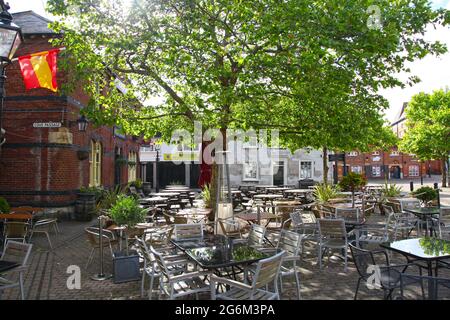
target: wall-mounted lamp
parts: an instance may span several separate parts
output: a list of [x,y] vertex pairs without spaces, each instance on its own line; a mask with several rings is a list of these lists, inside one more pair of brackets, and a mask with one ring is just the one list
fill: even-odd
[[84,115],[82,115],[78,120],[77,118],[78,130],[81,132],[86,132],[87,127],[88,125],[88,121]]

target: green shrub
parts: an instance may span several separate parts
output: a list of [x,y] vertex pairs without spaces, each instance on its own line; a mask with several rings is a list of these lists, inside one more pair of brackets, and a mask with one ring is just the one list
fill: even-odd
[[424,202],[428,202],[434,200],[436,200],[438,196],[438,191],[428,186],[424,186],[412,192],[412,195],[416,197],[418,199]]
[[117,225],[121,226],[125,225],[131,228],[135,226],[138,223],[144,222],[145,220],[147,210],[140,207],[138,201],[133,197],[120,194],[117,198],[117,200],[110,210],[110,215],[112,219]]
[[120,186],[116,186],[114,189],[108,190],[104,190],[101,197],[97,203],[97,210],[108,210],[113,207],[116,203],[119,196],[119,195],[123,194],[123,190]]
[[351,172],[342,178],[342,179],[339,183],[339,185],[343,191],[347,191],[354,192],[360,190],[367,184],[367,180],[363,175],[352,172]]
[[141,189],[143,185],[143,184],[142,180],[138,179],[136,179],[133,183],[133,184],[137,189]]
[[338,197],[339,192],[339,188],[338,186],[334,186],[330,184],[324,184],[322,183],[315,186],[314,185],[314,190],[313,194],[316,199],[319,203],[324,203],[330,200],[330,199]]
[[201,194],[202,199],[203,197],[204,203],[206,208],[211,208],[211,194],[209,184],[205,184],[203,188]]
[[396,185],[397,184],[391,184],[385,183],[382,189],[381,190],[381,194],[383,198],[391,198],[400,196],[401,192],[401,187]]
[[10,206],[6,199],[2,197],[0,197],[0,213],[9,213],[10,211]]

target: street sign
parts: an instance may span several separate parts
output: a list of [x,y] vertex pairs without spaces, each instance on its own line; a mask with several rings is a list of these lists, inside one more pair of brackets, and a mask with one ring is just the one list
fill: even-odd
[[334,154],[328,155],[328,159],[330,162],[333,161],[344,161],[345,159],[345,154],[343,153],[339,154]]
[[33,127],[36,128],[59,128],[63,125],[59,122],[35,122],[34,124],[33,122]]

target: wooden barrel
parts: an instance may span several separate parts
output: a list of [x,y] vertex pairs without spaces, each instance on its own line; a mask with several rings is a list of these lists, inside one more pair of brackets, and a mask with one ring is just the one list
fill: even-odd
[[96,213],[96,205],[95,194],[88,194],[84,193],[84,194],[79,193],[78,195],[77,193],[77,199],[75,205],[75,220],[80,221],[90,221],[95,213]]

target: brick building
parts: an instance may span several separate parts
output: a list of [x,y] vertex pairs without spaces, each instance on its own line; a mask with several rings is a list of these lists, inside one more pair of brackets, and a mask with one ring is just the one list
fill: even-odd
[[[45,207],[72,207],[76,199],[76,192],[82,187],[103,185],[107,189],[119,184],[125,184],[139,177],[139,143],[138,139],[121,134],[117,128],[95,127],[89,123],[86,132],[79,132],[77,121],[80,116],[80,110],[87,104],[89,99],[80,89],[70,96],[62,96],[49,90],[40,88],[26,91],[17,60],[7,67],[6,96],[3,115],[4,119],[3,126],[6,131],[6,143],[0,148],[0,196],[4,197],[13,205],[29,205]],[[13,14],[14,22],[22,28],[24,41],[15,56],[21,56],[51,49],[48,39],[59,36],[46,27],[49,21],[31,11],[27,11]],[[66,80],[66,74],[58,70],[57,80],[59,85]]]
[[[402,153],[398,151],[397,147],[393,147],[388,152],[380,150],[368,153],[360,153],[356,151],[350,152],[345,154],[347,172],[363,173],[367,178],[398,179],[413,179],[434,174],[436,175],[441,174],[441,162],[437,160],[427,161],[419,161],[414,155]],[[398,138],[402,138],[406,130],[405,122],[406,118],[404,113],[408,103],[404,103],[398,113],[391,125],[392,129]],[[339,175],[343,175],[343,164],[340,162]]]

